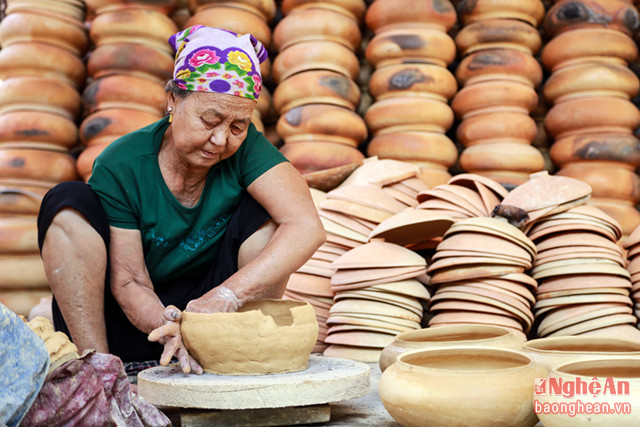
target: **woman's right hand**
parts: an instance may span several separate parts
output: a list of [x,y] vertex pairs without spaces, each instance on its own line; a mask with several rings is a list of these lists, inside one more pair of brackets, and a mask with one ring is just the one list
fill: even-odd
[[180,329],[181,312],[177,307],[170,305],[165,308],[163,315],[164,325],[154,329],[149,335],[147,340],[157,342],[165,346],[159,363],[163,366],[168,365],[174,355],[178,358],[181,370],[185,373],[190,373],[203,374],[203,369],[188,352],[182,340]]

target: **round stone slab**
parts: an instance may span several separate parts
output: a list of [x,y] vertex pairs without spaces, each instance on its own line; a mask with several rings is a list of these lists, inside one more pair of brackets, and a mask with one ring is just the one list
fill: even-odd
[[369,392],[369,365],[351,360],[311,355],[307,370],[289,373],[251,376],[235,376],[208,374],[199,375],[183,374],[178,366],[158,367],[145,370],[138,374],[138,393],[152,405],[186,408],[219,409],[246,409],[273,408],[315,405],[336,402],[363,396]]

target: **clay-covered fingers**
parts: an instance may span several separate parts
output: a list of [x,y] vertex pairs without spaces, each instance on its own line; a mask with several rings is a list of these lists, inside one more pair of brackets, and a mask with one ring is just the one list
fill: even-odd
[[[170,362],[172,358],[176,353],[180,354],[180,349],[182,348],[180,338],[178,337],[173,337],[164,345],[164,349],[160,359],[160,364],[163,366],[167,366]],[[189,371],[184,372],[189,374]],[[182,362],[181,365],[182,368]]]
[[181,318],[181,311],[176,307],[172,305],[168,305],[165,309],[163,313],[163,320],[166,321],[175,322],[179,322]]
[[187,350],[184,346],[180,346],[182,347],[178,350],[178,358],[181,369],[184,373],[188,373],[192,372],[199,375],[203,373],[203,369],[200,366],[189,354]]

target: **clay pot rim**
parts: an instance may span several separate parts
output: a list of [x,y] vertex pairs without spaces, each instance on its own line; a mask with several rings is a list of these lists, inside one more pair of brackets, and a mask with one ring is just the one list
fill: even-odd
[[[561,336],[541,338],[536,339],[525,342],[523,350],[543,355],[568,355],[577,353],[580,354],[586,353],[590,355],[631,355],[635,356],[640,355],[640,343],[621,338],[597,336]],[[602,348],[610,349],[617,345],[622,347],[627,346],[638,349],[637,350],[621,351],[611,351],[580,349],[571,350],[554,347],[562,344],[575,346],[582,345],[588,346],[591,345],[598,345]]]
[[[582,375],[571,372],[567,372],[572,369],[579,369],[583,366],[593,366],[594,364],[605,369],[613,367],[617,367],[629,369],[640,368],[640,362],[637,358],[611,357],[605,357],[587,360],[575,361],[576,360],[570,361],[556,365],[551,368],[551,374],[556,376],[565,375],[583,378],[590,380],[595,376],[591,374],[587,375]],[[633,381],[634,383],[638,383],[639,379],[638,377],[612,376],[615,378],[623,378],[628,381]]]
[[[430,342],[437,343],[460,342],[479,342],[491,340],[509,335],[511,332],[499,326],[486,325],[452,326],[444,328],[426,328],[405,332],[400,334],[395,337],[396,341],[408,344],[415,343]],[[495,336],[480,338],[475,338],[471,337],[467,339],[442,340],[432,339],[434,340],[414,339],[415,338],[423,338],[425,331],[433,331],[434,338],[438,338],[438,336],[449,336],[457,334],[461,335],[468,331],[469,327],[475,330],[473,332],[490,334],[494,332]]]
[[[263,299],[259,300],[251,301],[241,307],[235,312],[203,313],[184,311],[182,313],[182,323],[186,320],[197,322],[209,322],[219,318],[220,321],[228,321],[230,316],[237,317],[254,317],[258,312],[262,313],[261,316],[270,316],[269,313],[262,312],[262,310],[257,308],[247,309],[264,301],[272,302],[288,308],[291,310],[312,305],[307,302],[283,299]],[[241,310],[245,307],[245,311]]]

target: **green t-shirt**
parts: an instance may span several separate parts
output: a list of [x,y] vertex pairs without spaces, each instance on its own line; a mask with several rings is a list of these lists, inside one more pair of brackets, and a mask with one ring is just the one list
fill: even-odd
[[111,226],[121,228],[140,230],[146,265],[155,287],[161,287],[175,279],[202,276],[207,272],[218,253],[222,237],[244,191],[257,178],[277,164],[287,159],[251,124],[246,138],[234,155],[216,164],[209,172],[199,204],[191,208],[184,207],[173,195],[162,177],[158,162],[158,154],[165,131],[169,125],[168,118],[164,119],[120,138],[108,146],[96,159],[89,184],[100,198]]

